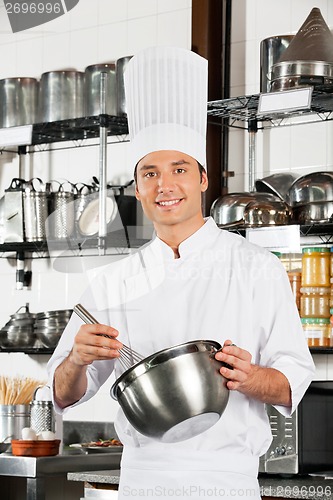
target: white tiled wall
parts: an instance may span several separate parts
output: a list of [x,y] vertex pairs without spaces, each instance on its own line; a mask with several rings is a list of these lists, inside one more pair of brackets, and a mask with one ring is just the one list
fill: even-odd
[[[257,94],[260,90],[260,42],[266,38],[276,35],[295,34],[299,29],[314,6],[320,8],[323,17],[328,25],[333,28],[333,8],[331,0],[320,0],[316,2],[301,0],[283,0],[277,3],[273,0],[233,0],[232,5],[233,13],[231,50],[232,54],[231,83],[231,96]],[[302,175],[311,171],[320,170],[331,170],[333,166],[332,144],[333,126],[331,122],[312,125],[300,125],[293,127],[284,127],[258,132],[256,139],[256,178],[260,178],[270,173],[288,170],[293,171]],[[230,178],[230,191],[241,191],[249,188],[248,181],[248,132],[232,130],[230,134],[231,138],[230,151],[230,170],[236,170],[235,178]]]
[[[0,51],[2,55],[0,69],[0,78],[26,76],[39,78],[43,72],[61,69],[73,68],[82,71],[90,64],[112,61],[134,53],[143,47],[155,45],[172,45],[191,48],[191,0],[80,0],[77,6],[67,14],[47,24],[16,34],[12,34],[3,3],[0,6]],[[33,273],[31,290],[15,291],[15,259],[0,258],[1,299],[0,304],[0,327],[9,320],[9,316],[28,301],[31,312],[69,308],[76,302],[87,284],[84,272],[59,272],[59,267],[65,269],[64,260],[60,263],[47,259],[33,259],[29,265]],[[0,195],[9,186],[11,179],[20,175],[25,178],[37,176],[45,181],[53,179],[68,179],[73,182],[90,182],[92,175],[98,175],[99,147],[79,147],[51,152],[43,151],[26,157],[20,168],[16,154],[3,153],[0,158]],[[112,381],[108,380],[93,400],[68,412],[64,418],[69,419],[105,421],[109,419],[113,420],[117,405],[108,395]],[[46,374],[47,355],[0,354],[0,373],[8,373],[33,376],[43,379]],[[127,143],[115,143],[108,146],[108,182],[124,183],[132,178],[132,168],[127,163]],[[71,269],[80,267],[82,259],[72,258],[66,267]]]

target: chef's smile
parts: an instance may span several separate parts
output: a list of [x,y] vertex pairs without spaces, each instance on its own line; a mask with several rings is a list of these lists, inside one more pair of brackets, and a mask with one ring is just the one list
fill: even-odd
[[176,198],[178,199],[160,200],[156,201],[156,204],[160,209],[165,210],[171,210],[180,206],[180,205],[184,199],[182,198]]

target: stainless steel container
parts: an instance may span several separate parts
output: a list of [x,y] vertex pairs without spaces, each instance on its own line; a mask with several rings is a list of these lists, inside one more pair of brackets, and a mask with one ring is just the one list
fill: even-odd
[[50,431],[55,432],[55,415],[53,405],[51,401],[41,401],[33,399],[30,404],[31,408],[30,417],[30,427],[35,430],[37,434],[43,431]]
[[70,190],[70,191],[65,190],[64,184],[60,184],[58,191],[52,192],[51,183],[48,183],[47,189],[50,190],[49,195],[49,211],[50,215],[47,219],[46,228],[47,236],[52,239],[65,239],[72,234],[74,227],[74,191]]
[[9,437],[12,439],[22,439],[21,433],[23,428],[29,427],[30,423],[30,405],[0,405],[0,441],[4,441]]
[[130,368],[119,377],[111,388],[111,396],[118,401],[130,423],[142,434],[166,443],[171,443],[183,441],[201,433],[213,426],[219,420],[225,409],[229,398],[229,391],[226,385],[227,380],[218,372],[223,364],[215,359],[215,354],[222,347],[218,342],[207,340],[197,340],[168,348],[153,354]]
[[8,189],[5,190],[4,211],[4,242],[23,242],[24,240],[23,206],[23,191],[24,179],[14,178],[11,183]]
[[80,117],[84,116],[84,73],[72,70],[65,70],[63,71],[54,71],[43,73],[41,77],[40,88],[39,117],[39,121],[44,122],[49,122]]
[[273,65],[277,62],[286,48],[287,48],[294,37],[294,35],[282,35],[280,36],[275,36],[269,37],[261,41],[260,46],[260,92],[266,93],[271,91],[271,73]]
[[[44,190],[37,191],[34,186],[34,178],[25,184],[23,196],[24,222],[25,241],[41,241],[46,239],[46,220],[48,216],[48,201],[46,191]],[[42,188],[43,184],[41,180],[37,179],[40,183],[40,188]]]
[[127,114],[125,94],[124,79],[124,73],[126,69],[128,63],[133,56],[126,56],[121,58],[116,61],[116,71],[117,93],[117,116],[123,116]]
[[34,78],[25,78],[20,77],[16,78],[8,78],[0,80],[0,127],[10,127],[36,123],[38,110],[38,91],[39,87],[38,80]]
[[106,106],[105,113],[111,115],[117,115],[117,96],[116,73],[116,67],[115,63],[106,63],[104,64],[99,64],[91,65],[85,68],[85,108],[87,116],[94,116],[101,113],[101,94],[100,90],[101,80],[101,73],[105,73],[106,77],[105,102]]

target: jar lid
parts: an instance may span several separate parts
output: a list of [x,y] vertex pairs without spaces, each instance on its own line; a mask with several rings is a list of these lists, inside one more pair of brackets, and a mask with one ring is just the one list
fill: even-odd
[[302,253],[306,254],[317,253],[329,253],[330,251],[330,249],[326,247],[308,247],[302,249]]
[[330,308],[330,314],[332,314],[333,316],[333,308]]
[[312,324],[323,325],[330,324],[330,319],[328,318],[301,318],[301,323],[304,324]]
[[306,294],[322,294],[329,295],[331,292],[331,287],[301,287],[300,290],[301,293]]

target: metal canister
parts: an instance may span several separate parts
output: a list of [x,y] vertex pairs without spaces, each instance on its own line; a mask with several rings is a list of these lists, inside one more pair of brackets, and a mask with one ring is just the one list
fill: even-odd
[[122,116],[127,114],[126,101],[125,96],[124,77],[124,73],[128,63],[133,56],[126,56],[121,58],[116,61],[116,71],[117,93],[117,112],[118,116]]
[[35,179],[39,181],[40,190],[36,191],[34,184],[34,179],[32,179],[26,183],[24,187],[23,198],[24,225],[25,241],[41,241],[46,239],[46,220],[48,216],[48,202],[47,195],[41,179],[37,178]]
[[7,78],[0,80],[0,127],[10,127],[36,123],[38,110],[38,93],[39,85],[38,80],[34,78],[19,77],[17,78]]
[[9,438],[14,439],[21,439],[21,432],[24,427],[29,427],[30,417],[30,405],[0,405],[0,441],[5,441]]
[[116,68],[115,63],[107,63],[103,64],[99,64],[91,65],[85,68],[85,96],[86,116],[92,116],[97,115],[103,112],[101,109],[101,74],[105,72],[106,76],[105,103],[105,113],[111,115],[116,115],[117,111],[117,100],[116,77]]
[[84,114],[84,73],[72,70],[61,70],[43,73],[41,76],[40,85],[39,118],[41,122],[47,122],[82,117]]
[[50,214],[47,220],[47,234],[50,239],[65,239],[72,234],[74,227],[74,186],[70,184],[70,190],[65,190],[64,185],[65,183],[60,184],[59,189],[55,192],[52,191],[52,180],[51,183],[47,183],[47,188],[49,196],[49,212]]

